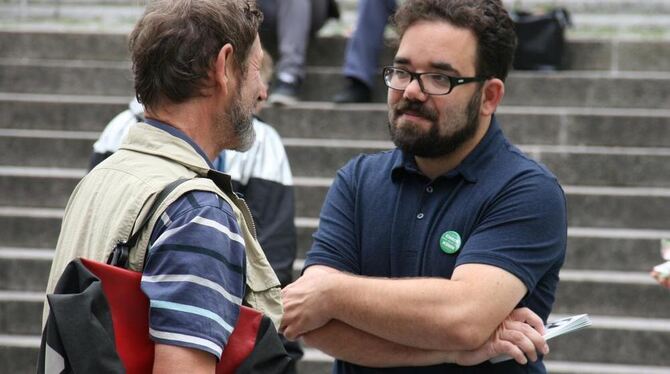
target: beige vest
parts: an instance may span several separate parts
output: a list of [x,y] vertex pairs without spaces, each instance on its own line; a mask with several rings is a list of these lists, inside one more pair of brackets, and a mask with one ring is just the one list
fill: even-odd
[[[211,179],[206,178],[210,169],[204,159],[185,141],[147,124],[137,124],[131,128],[125,141],[113,156],[104,161],[82,179],[73,192],[67,205],[49,278],[47,293],[52,293],[58,279],[69,262],[78,256],[104,262],[117,242],[127,240],[136,225],[140,224],[147,214],[158,193],[168,184],[180,178],[194,178],[178,186],[161,204],[149,221],[136,246],[130,253],[130,270],[142,271],[148,243],[155,224],[166,208],[183,194],[192,190],[201,190],[215,193],[228,202],[233,210],[245,241],[246,259],[246,290],[244,303],[262,312],[273,320],[278,328],[283,313],[280,296],[279,282],[256,239],[255,226],[245,202],[232,193],[229,176],[218,172],[218,185],[225,186],[222,191]],[[45,317],[48,310],[45,302]]]

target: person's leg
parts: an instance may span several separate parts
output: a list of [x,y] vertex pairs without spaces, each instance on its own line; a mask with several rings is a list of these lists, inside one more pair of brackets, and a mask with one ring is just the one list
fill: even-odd
[[312,22],[312,0],[279,0],[277,3],[277,29],[279,53],[279,60],[276,67],[278,79],[288,83],[298,82],[304,79],[305,75],[305,58]]
[[310,32],[310,37],[314,37],[316,34],[323,26],[329,18],[329,0],[312,0],[312,22]]
[[275,0],[276,6],[277,27],[276,31],[279,56],[276,68],[276,76],[268,100],[271,104],[282,105],[293,105],[298,99],[300,86],[305,77],[305,57],[312,24],[312,0]]
[[259,34],[265,49],[269,45],[275,45],[277,42],[277,21],[278,23],[277,15],[278,11],[277,4],[278,0],[257,0],[257,5],[263,14],[263,21],[259,28]]
[[306,75],[305,68],[307,47],[310,39],[324,24],[328,15],[328,0],[276,0],[277,33],[279,57],[276,69],[276,78],[272,92],[269,98],[269,102],[274,104],[289,105],[297,101],[300,86]]
[[364,83],[371,89],[374,85],[374,79],[378,73],[379,61],[379,57],[384,45],[384,31],[390,16],[395,12],[396,6],[396,0],[359,0],[359,11],[357,24],[354,33],[347,43],[347,47],[343,72],[345,76],[358,79]]

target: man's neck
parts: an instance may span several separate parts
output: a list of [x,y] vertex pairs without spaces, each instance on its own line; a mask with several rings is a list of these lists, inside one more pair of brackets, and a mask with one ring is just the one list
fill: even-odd
[[184,133],[199,146],[211,161],[215,159],[222,150],[219,142],[214,141],[216,140],[212,130],[213,125],[211,112],[206,102],[202,100],[193,99],[185,103],[166,105],[152,111],[147,109],[146,118],[152,118],[174,127]]
[[491,117],[482,117],[477,131],[474,136],[463,144],[453,152],[446,155],[434,158],[427,158],[415,156],[415,160],[420,171],[429,178],[433,180],[440,176],[445,174],[454,169],[471,153],[483,138],[489,129],[491,121]]

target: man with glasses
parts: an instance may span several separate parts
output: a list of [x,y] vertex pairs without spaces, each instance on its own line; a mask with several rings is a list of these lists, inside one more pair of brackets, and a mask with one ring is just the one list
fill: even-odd
[[[405,0],[393,18],[401,40],[392,66],[382,71],[388,88],[389,132],[398,149],[355,158],[338,172],[321,211],[320,223],[301,278],[283,290],[285,314],[281,329],[288,338],[303,337],[306,343],[336,357],[335,373],[376,373],[390,367],[389,372],[434,373],[546,373],[541,356],[549,351],[541,335],[554,301],[560,267],[564,261],[567,232],[565,196],[557,180],[545,167],[525,156],[505,138],[494,113],[503,97],[516,42],[512,23],[500,0]],[[488,360],[503,353],[516,360]]]

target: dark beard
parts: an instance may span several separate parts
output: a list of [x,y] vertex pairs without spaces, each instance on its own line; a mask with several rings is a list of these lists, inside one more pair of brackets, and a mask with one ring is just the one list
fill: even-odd
[[395,145],[405,153],[424,158],[435,158],[451,154],[466,142],[474,137],[479,127],[479,109],[481,101],[481,91],[477,91],[470,100],[466,108],[465,118],[459,116],[456,120],[461,119],[465,121],[464,125],[453,134],[444,137],[439,134],[440,126],[437,122],[438,114],[434,111],[427,108],[420,102],[401,100],[393,110],[393,122],[397,121],[398,117],[406,111],[413,111],[434,123],[427,133],[423,133],[416,127],[406,126],[400,129],[390,121],[388,126],[391,138]]

